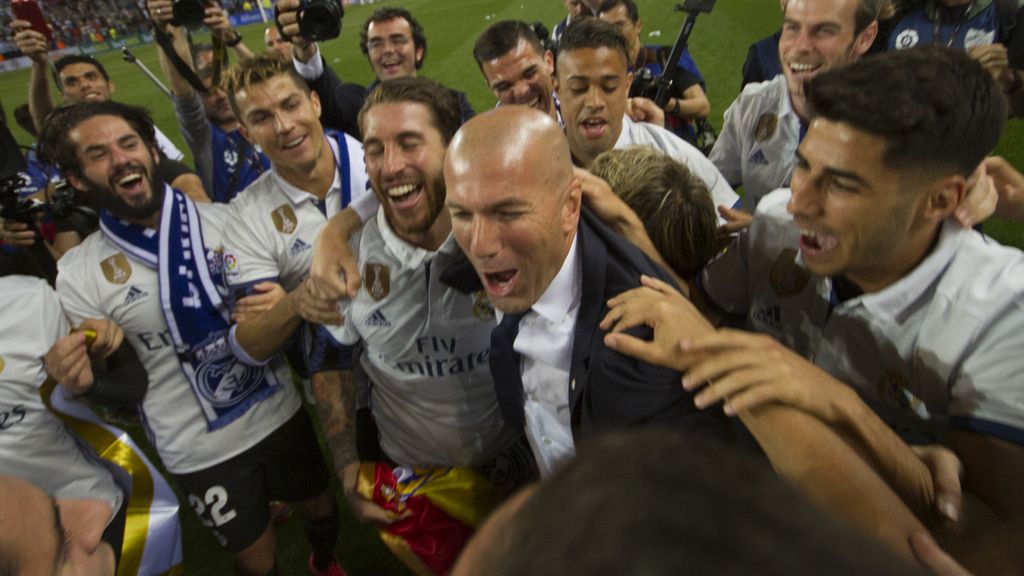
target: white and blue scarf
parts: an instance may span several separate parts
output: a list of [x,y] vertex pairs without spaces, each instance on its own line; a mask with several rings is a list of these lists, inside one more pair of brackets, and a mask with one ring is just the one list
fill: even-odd
[[201,222],[195,204],[182,193],[167,186],[158,231],[117,219],[104,211],[101,215],[101,228],[108,239],[127,254],[158,271],[161,307],[174,342],[181,367],[201,407],[210,431],[221,428],[241,416],[250,408],[278,391],[281,384],[269,367],[255,367],[244,364],[231,351],[228,338],[230,328],[229,311],[223,300],[226,289],[221,273],[211,274],[211,267],[220,270],[220,252],[206,250],[203,241]]

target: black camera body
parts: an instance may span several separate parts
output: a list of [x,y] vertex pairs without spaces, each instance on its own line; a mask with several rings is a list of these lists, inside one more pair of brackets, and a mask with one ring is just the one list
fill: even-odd
[[638,97],[642,97],[655,100],[659,88],[657,78],[653,72],[648,68],[644,67],[640,67],[634,71],[634,75],[628,96],[631,98]]
[[[297,12],[297,18],[300,30],[299,35],[310,41],[317,41],[333,39],[339,37],[341,33],[344,10],[341,0],[302,0]],[[282,37],[290,41],[290,36],[284,33],[283,28],[278,17],[279,11],[275,5],[275,22]]]
[[203,21],[205,18],[205,9],[208,4],[208,0],[175,0],[173,7],[173,17],[172,24],[179,26],[183,26],[191,30],[197,29],[203,26]]

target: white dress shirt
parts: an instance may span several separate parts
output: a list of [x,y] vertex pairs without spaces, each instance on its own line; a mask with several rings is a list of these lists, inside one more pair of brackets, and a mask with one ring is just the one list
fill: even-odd
[[577,249],[577,238],[574,238],[568,254],[560,270],[541,297],[522,318],[513,348],[522,358],[521,370],[525,399],[525,416],[527,436],[542,476],[547,476],[561,463],[575,455],[571,424],[569,398],[569,385],[574,336],[581,295],[581,266]]

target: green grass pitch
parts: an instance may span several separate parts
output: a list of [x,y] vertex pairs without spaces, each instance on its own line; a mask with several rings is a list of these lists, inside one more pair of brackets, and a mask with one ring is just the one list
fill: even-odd
[[[420,73],[466,93],[477,112],[493,108],[494,102],[470,53],[476,36],[493,21],[503,19],[541,20],[550,28],[564,16],[561,0],[406,0],[403,4],[423,23],[428,40],[428,55]],[[724,110],[739,92],[740,70],[749,44],[773,32],[779,24],[778,4],[772,0],[720,0],[712,14],[699,17],[689,47],[706,78],[714,126],[720,127]],[[356,523],[336,489],[342,509],[342,532],[337,553],[352,576],[398,575],[407,573],[382,545],[373,529]],[[117,51],[99,55],[116,83],[116,99],[149,107],[159,125],[183,151],[188,151],[177,131],[170,103],[134,66],[123,61]],[[378,4],[348,7],[341,38],[321,46],[327,61],[344,80],[367,85],[374,77],[358,46],[358,26]],[[230,558],[215,543],[185,506],[182,511],[186,575],[232,574]],[[669,0],[639,0],[645,43],[672,44],[685,17],[672,9],[676,2]],[[304,574],[308,548],[302,534],[301,521],[297,515],[281,528],[278,537],[279,564],[282,574]],[[8,113],[27,99],[28,70],[0,74],[0,99]],[[1024,166],[1024,133],[1019,120],[1010,122],[997,151],[1018,166]],[[986,232],[1007,244],[1024,247],[1024,233],[1019,225],[992,221],[985,224]],[[256,51],[261,51],[263,26],[251,25],[239,29],[247,44]],[[153,45],[133,49],[138,58],[160,76]],[[28,145],[32,139],[15,126],[15,136],[21,144]],[[141,430],[131,432],[141,440]]]

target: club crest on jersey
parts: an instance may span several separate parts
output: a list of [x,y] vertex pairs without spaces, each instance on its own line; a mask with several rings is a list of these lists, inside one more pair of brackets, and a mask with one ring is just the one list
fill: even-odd
[[225,331],[213,335],[202,343],[194,347],[192,353],[199,365],[196,375],[199,391],[212,405],[219,408],[233,406],[255,390],[260,381],[261,368],[248,366],[238,360],[231,351]]
[[757,142],[762,142],[770,138],[775,134],[778,124],[778,115],[771,113],[764,113],[759,118],[756,125],[754,135]]
[[919,40],[919,36],[916,30],[911,29],[907,29],[898,34],[895,41],[895,47],[898,49],[905,49],[910,48],[918,44]]
[[807,284],[810,278],[809,271],[796,264],[797,251],[791,248],[787,248],[782,251],[773,264],[769,277],[772,288],[779,296],[789,296],[799,293]]
[[297,227],[297,218],[290,204],[285,204],[278,207],[272,211],[271,216],[276,229],[283,234],[287,235],[293,233]]
[[485,290],[479,290],[472,293],[473,302],[472,311],[474,317],[480,320],[487,321],[494,320],[495,316],[495,312],[492,304],[487,295]]
[[119,253],[106,259],[101,262],[101,268],[105,277],[110,283],[117,284],[126,284],[132,275],[132,268],[124,253]]
[[987,46],[993,44],[995,40],[995,31],[975,28],[971,28],[966,33],[964,43],[964,49],[969,50],[972,48],[982,46]]
[[367,263],[364,267],[364,286],[371,297],[378,301],[386,297],[390,292],[390,270],[388,266],[376,263]]

